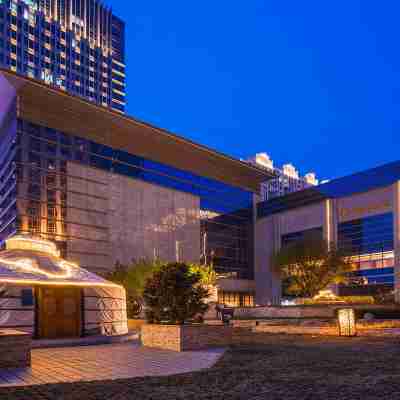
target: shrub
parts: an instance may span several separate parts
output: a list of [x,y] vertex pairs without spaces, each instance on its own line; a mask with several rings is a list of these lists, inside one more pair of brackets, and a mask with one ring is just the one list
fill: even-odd
[[200,274],[200,280],[201,284],[212,286],[210,285],[215,285],[217,280],[217,275],[213,267],[214,266],[209,265],[193,264],[188,264],[189,268],[190,268],[191,272]]
[[159,260],[149,261],[145,259],[135,260],[129,265],[123,265],[119,263],[116,264],[115,270],[105,275],[104,278],[121,285],[125,288],[127,297],[127,310],[128,318],[135,318],[141,313],[143,300],[142,301],[144,287],[146,282],[155,272],[161,268],[162,264]]
[[208,296],[208,292],[201,283],[201,273],[191,270],[190,266],[182,263],[172,263],[163,266],[157,271],[147,280],[143,294],[143,298],[146,305],[146,318],[149,323],[159,323],[182,324],[195,318],[201,318],[207,310],[209,306],[204,302]]

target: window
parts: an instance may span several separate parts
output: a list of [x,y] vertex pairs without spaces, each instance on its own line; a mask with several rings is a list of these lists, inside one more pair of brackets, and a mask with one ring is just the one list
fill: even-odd
[[340,223],[338,227],[338,246],[350,255],[356,255],[380,252],[392,251],[394,247],[393,236],[393,214],[390,213],[354,220],[348,222]]
[[254,293],[227,292],[222,291],[218,293],[218,303],[223,304],[230,307],[254,307]]

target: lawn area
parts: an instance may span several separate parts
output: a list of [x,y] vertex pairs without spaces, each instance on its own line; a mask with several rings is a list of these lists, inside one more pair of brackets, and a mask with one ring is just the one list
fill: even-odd
[[0,389],[0,399],[70,399],[89,400],[98,399],[117,400],[128,399],[151,400],[194,399],[256,399],[281,400],[322,399],[326,400],[355,399],[400,399],[400,339],[392,338],[356,338],[312,337],[277,335],[263,335],[261,344],[235,346],[229,350],[216,366],[209,370],[190,374],[161,378],[140,378],[128,380],[38,386],[29,388]]

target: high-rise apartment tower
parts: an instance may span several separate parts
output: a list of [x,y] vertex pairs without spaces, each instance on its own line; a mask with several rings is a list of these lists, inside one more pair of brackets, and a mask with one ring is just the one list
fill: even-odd
[[0,0],[0,67],[6,68],[25,76],[43,81],[47,84],[84,98],[95,103],[121,112],[125,111],[125,56],[124,52],[125,32],[124,22],[114,15],[111,9],[107,7],[99,0]]

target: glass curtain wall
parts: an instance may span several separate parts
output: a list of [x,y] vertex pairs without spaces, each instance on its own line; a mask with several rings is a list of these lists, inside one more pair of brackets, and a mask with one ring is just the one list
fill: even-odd
[[1,129],[2,135],[0,142],[0,241],[15,233],[17,228],[16,218],[17,218],[16,194],[17,190],[16,183],[16,166],[15,162],[16,148],[16,120],[13,114],[10,119],[3,121],[3,125]]
[[19,120],[17,140],[18,144],[16,164],[18,173],[18,227],[21,232],[32,232],[57,241],[61,250],[68,239],[66,225],[68,188],[67,183],[67,162],[72,161],[96,168],[142,180],[154,184],[190,193],[200,198],[201,240],[201,261],[214,264],[219,273],[232,273],[241,278],[252,278],[253,273],[252,269],[253,211],[253,196],[251,192],[149,160],[132,154],[58,131]]
[[357,266],[358,271],[353,274],[355,282],[359,281],[366,284],[393,284],[394,249],[393,214],[390,213],[383,214],[345,222],[338,225],[338,247],[352,257]]

